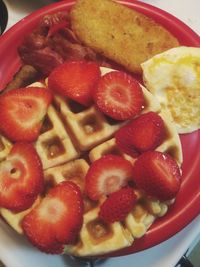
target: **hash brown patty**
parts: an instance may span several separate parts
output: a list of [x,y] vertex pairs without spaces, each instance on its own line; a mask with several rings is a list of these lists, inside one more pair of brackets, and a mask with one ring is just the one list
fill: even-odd
[[77,0],[70,13],[71,21],[71,26],[73,31],[81,42],[91,48],[95,51],[120,64],[130,71],[136,73],[141,73],[141,69],[140,64],[150,58],[154,55],[174,47],[179,46],[178,40],[169,32],[163,27],[150,18],[132,9],[110,0]]

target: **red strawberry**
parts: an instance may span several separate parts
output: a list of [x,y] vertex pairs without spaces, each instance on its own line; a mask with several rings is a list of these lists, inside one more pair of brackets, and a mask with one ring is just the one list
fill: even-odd
[[8,138],[13,141],[32,141],[36,140],[39,134],[40,130],[42,126],[42,122],[45,116],[48,107],[52,99],[52,95],[50,91],[46,89],[42,88],[34,87],[30,87],[26,88],[14,89],[7,92],[0,96],[0,131]]
[[99,109],[105,114],[114,119],[119,120],[124,120],[129,119],[140,113],[141,110],[144,103],[144,99],[142,90],[138,82],[133,78],[129,75],[123,72],[119,71],[113,71],[106,74],[102,77],[96,90],[94,96],[94,100]]
[[130,179],[132,175],[132,166],[130,162],[119,156],[113,155],[106,155],[92,163],[86,175],[86,182],[85,186],[86,194],[93,200],[98,200],[101,196],[110,194],[118,190],[122,187],[125,186]]
[[100,208],[99,217],[108,223],[112,223],[116,221],[121,221],[125,219],[125,218],[132,209],[136,201],[137,197],[132,188],[128,187],[124,188],[123,188],[118,191],[111,194],[103,203]]
[[17,212],[24,210],[30,207],[39,194],[43,189],[43,176],[42,165],[38,155],[35,149],[32,144],[24,143],[17,143],[13,145],[10,153],[4,161],[0,163],[0,206],[11,210]]
[[57,93],[67,97],[83,105],[88,106],[92,103],[92,97],[93,91],[97,83],[100,78],[100,69],[97,63],[93,62],[81,61],[70,61],[59,66],[53,70],[48,79],[48,85],[51,90]]
[[47,253],[58,254],[62,253],[64,244],[68,244],[74,242],[81,228],[83,220],[83,202],[80,190],[78,186],[72,182],[68,181],[64,181],[49,190],[45,198],[28,214],[24,218],[22,222],[22,227],[26,235],[33,245],[37,247],[42,251]]
[[136,118],[131,122],[117,131],[115,136],[117,145],[126,153],[134,156],[137,150],[139,152],[144,152],[149,150],[153,150],[157,147],[163,142],[165,135],[165,128],[164,123],[161,117],[157,113],[153,112],[149,112]]
[[181,182],[181,173],[176,161],[167,154],[156,151],[149,151],[144,153],[139,157],[135,163],[133,170],[133,178],[139,188],[143,189],[149,196],[154,197],[162,201],[168,200],[174,198],[179,190]]
[[129,155],[134,158],[138,157],[139,155],[139,154],[133,146],[130,141],[131,137],[130,135],[129,137],[129,129],[130,127],[128,123],[127,125],[125,125],[121,128],[115,133],[115,140],[118,147],[123,152]]

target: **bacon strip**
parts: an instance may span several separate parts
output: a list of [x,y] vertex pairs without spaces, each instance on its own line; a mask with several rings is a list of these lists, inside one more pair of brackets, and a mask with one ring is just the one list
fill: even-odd
[[[61,64],[67,60],[89,60],[99,62],[102,66],[106,62],[104,58],[98,55],[92,50],[90,48],[83,46],[69,27],[69,14],[65,12],[59,12],[54,14],[44,16],[36,29],[29,35],[25,38],[22,44],[18,49],[19,54],[23,63],[33,66],[35,68],[45,76],[48,76],[51,71],[57,66]],[[106,63],[107,67],[109,65]]]

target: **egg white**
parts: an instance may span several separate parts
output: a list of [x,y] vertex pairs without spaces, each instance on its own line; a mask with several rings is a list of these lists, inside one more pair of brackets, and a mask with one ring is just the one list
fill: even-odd
[[178,133],[187,133],[192,132],[200,128],[200,48],[180,46],[166,51],[153,57],[141,65],[143,72],[143,81],[148,90],[152,92],[158,99],[162,107],[170,112],[176,125]]

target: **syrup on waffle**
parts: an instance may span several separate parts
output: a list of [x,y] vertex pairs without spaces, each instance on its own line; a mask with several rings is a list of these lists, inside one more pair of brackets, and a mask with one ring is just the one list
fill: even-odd
[[[83,225],[76,243],[72,245],[66,245],[64,252],[68,254],[79,256],[90,256],[99,255],[118,250],[132,245],[135,238],[139,238],[145,234],[157,217],[161,217],[166,213],[171,202],[161,202],[157,200],[149,198],[141,191],[137,188],[133,188],[137,196],[137,202],[133,209],[123,221],[108,224],[100,220],[98,216],[100,205],[104,200],[103,198],[98,201],[93,201],[87,198],[84,194],[84,179],[90,164],[97,159],[106,154],[119,154],[129,160],[134,164],[134,159],[121,152],[117,146],[113,137],[114,133],[119,129],[122,124],[109,119],[98,111],[94,106],[87,108],[77,105],[75,106],[70,100],[55,96],[53,103],[48,110],[41,133],[35,144],[36,149],[43,163],[46,190],[64,180],[70,180],[79,185],[83,194],[84,204],[84,216]],[[142,112],[155,111],[162,117],[165,123],[166,131],[165,141],[156,150],[169,153],[181,166],[182,160],[182,152],[179,138],[170,116],[162,111],[161,107],[152,94],[142,87],[145,99],[145,107]],[[21,226],[21,222],[24,217],[32,208],[18,213],[14,213],[1,207],[0,212],[3,217],[18,233],[23,234]],[[1,135],[0,142],[0,160],[4,159],[8,153],[12,144]],[[110,71],[110,69],[102,68],[102,75]],[[37,204],[43,196],[39,196],[33,206]],[[34,86],[45,86],[41,83],[35,83]]]

